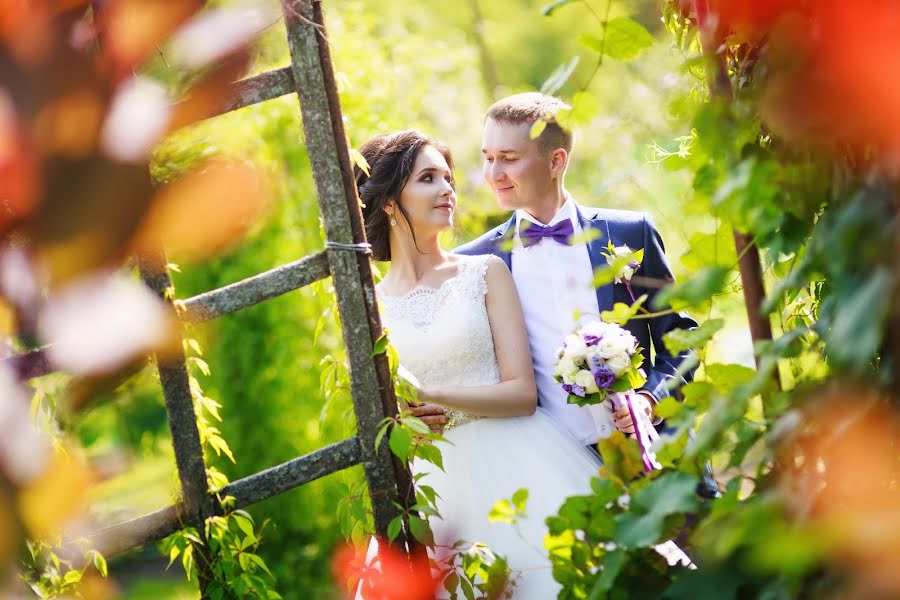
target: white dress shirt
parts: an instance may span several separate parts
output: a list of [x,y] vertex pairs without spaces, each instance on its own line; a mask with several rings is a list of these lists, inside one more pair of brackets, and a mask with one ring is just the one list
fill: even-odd
[[[585,445],[597,443],[598,439],[607,437],[616,429],[608,408],[597,406],[583,407],[567,403],[567,394],[552,377],[558,350],[562,347],[565,337],[576,329],[583,321],[599,319],[599,308],[593,284],[593,270],[585,241],[569,246],[546,238],[525,249],[518,235],[523,220],[544,226],[522,209],[516,211],[516,227],[511,255],[511,272],[520,296],[532,357],[540,405],[569,430],[575,438]],[[560,210],[547,226],[552,226],[565,219],[571,220],[576,239],[582,233],[574,202],[570,195]]]

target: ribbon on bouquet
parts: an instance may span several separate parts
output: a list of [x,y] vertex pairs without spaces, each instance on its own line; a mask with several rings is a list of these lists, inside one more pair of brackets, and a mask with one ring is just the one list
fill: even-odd
[[[623,405],[627,407],[635,430],[635,438],[639,447],[645,472],[661,469],[662,465],[657,461],[655,455],[650,448],[652,444],[659,436],[644,410],[636,410],[633,401],[633,393],[625,392],[619,395],[609,398],[615,410],[620,410]],[[623,398],[622,402],[618,401]]]

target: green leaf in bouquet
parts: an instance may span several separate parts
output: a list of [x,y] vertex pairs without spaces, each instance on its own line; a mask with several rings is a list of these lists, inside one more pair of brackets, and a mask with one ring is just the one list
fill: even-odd
[[698,327],[690,330],[678,329],[670,331],[663,336],[664,344],[671,354],[676,354],[689,349],[698,348],[710,341],[715,334],[723,328],[725,323],[724,319],[712,319],[705,322]]
[[629,379],[626,377],[624,378],[617,378],[614,382],[610,387],[609,390],[613,392],[626,392],[634,389],[634,386],[631,384]]
[[631,366],[636,369],[641,367],[644,361],[644,356],[642,352],[640,347],[638,347],[635,353],[631,357]]
[[581,397],[574,394],[569,394],[567,397],[567,403],[580,406],[584,406],[600,404],[605,401],[608,395],[608,391],[601,388],[598,392]]
[[630,386],[630,389],[639,389],[647,382],[647,378],[641,374],[637,369],[627,371],[625,378]]

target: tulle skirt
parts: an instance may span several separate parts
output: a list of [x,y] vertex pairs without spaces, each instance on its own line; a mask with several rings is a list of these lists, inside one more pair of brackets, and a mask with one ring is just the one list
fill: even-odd
[[[566,497],[590,493],[590,479],[599,473],[600,459],[574,439],[562,426],[539,407],[533,416],[479,419],[448,430],[445,435],[449,443],[440,444],[444,465],[444,472],[428,463],[415,462],[413,472],[427,473],[419,483],[432,486],[440,497],[437,503],[442,519],[431,519],[438,556],[457,541],[483,542],[495,553],[506,558],[513,572],[514,596],[517,600],[555,598],[560,588],[552,576],[551,565],[544,546],[547,517],[556,514]],[[490,522],[488,516],[495,503],[502,499],[510,499],[519,488],[527,488],[526,517],[519,519],[515,526],[504,522]]]
[[[428,462],[416,461],[412,466],[413,472],[426,474],[418,483],[433,487],[439,497],[437,504],[441,517],[430,520],[435,539],[435,558],[441,560],[457,541],[485,543],[495,554],[505,557],[512,571],[513,598],[517,600],[546,600],[556,598],[561,586],[552,577],[552,567],[543,543],[547,533],[546,518],[556,514],[567,496],[590,494],[590,479],[598,474],[601,461],[597,455],[574,439],[567,430],[539,406],[534,415],[522,417],[483,418],[452,428],[443,434],[449,443],[440,443],[444,467],[443,471]],[[525,516],[514,525],[504,522],[491,522],[488,515],[497,501],[511,498],[521,487],[528,490]],[[689,559],[671,541],[656,547],[670,562]],[[373,539],[367,560],[374,559],[378,547]]]

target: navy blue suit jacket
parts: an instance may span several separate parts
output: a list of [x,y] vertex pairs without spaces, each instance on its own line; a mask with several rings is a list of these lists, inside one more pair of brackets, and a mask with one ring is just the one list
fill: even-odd
[[[626,245],[633,251],[644,248],[642,264],[636,272],[632,287],[636,298],[648,294],[645,306],[649,307],[659,287],[639,287],[640,277],[659,282],[672,281],[673,277],[665,256],[663,243],[660,235],[646,214],[632,211],[593,208],[576,205],[576,211],[583,231],[596,230],[601,234],[586,246],[594,270],[607,265],[603,252],[611,239],[614,246]],[[678,377],[677,368],[687,354],[673,356],[666,348],[661,336],[674,329],[689,329],[697,326],[696,322],[685,314],[673,313],[649,319],[632,319],[625,326],[637,339],[644,353],[644,367],[649,378],[642,390],[650,393],[658,400],[670,394],[667,384],[672,378],[679,377],[678,386],[690,380],[692,372]],[[511,219],[474,240],[456,249],[456,253],[467,255],[493,254],[500,257],[512,271],[511,240],[515,232],[515,213]],[[596,293],[599,311],[610,310],[617,301],[631,305],[632,301],[624,285],[611,283],[597,288]],[[651,362],[651,347],[655,353]]]

